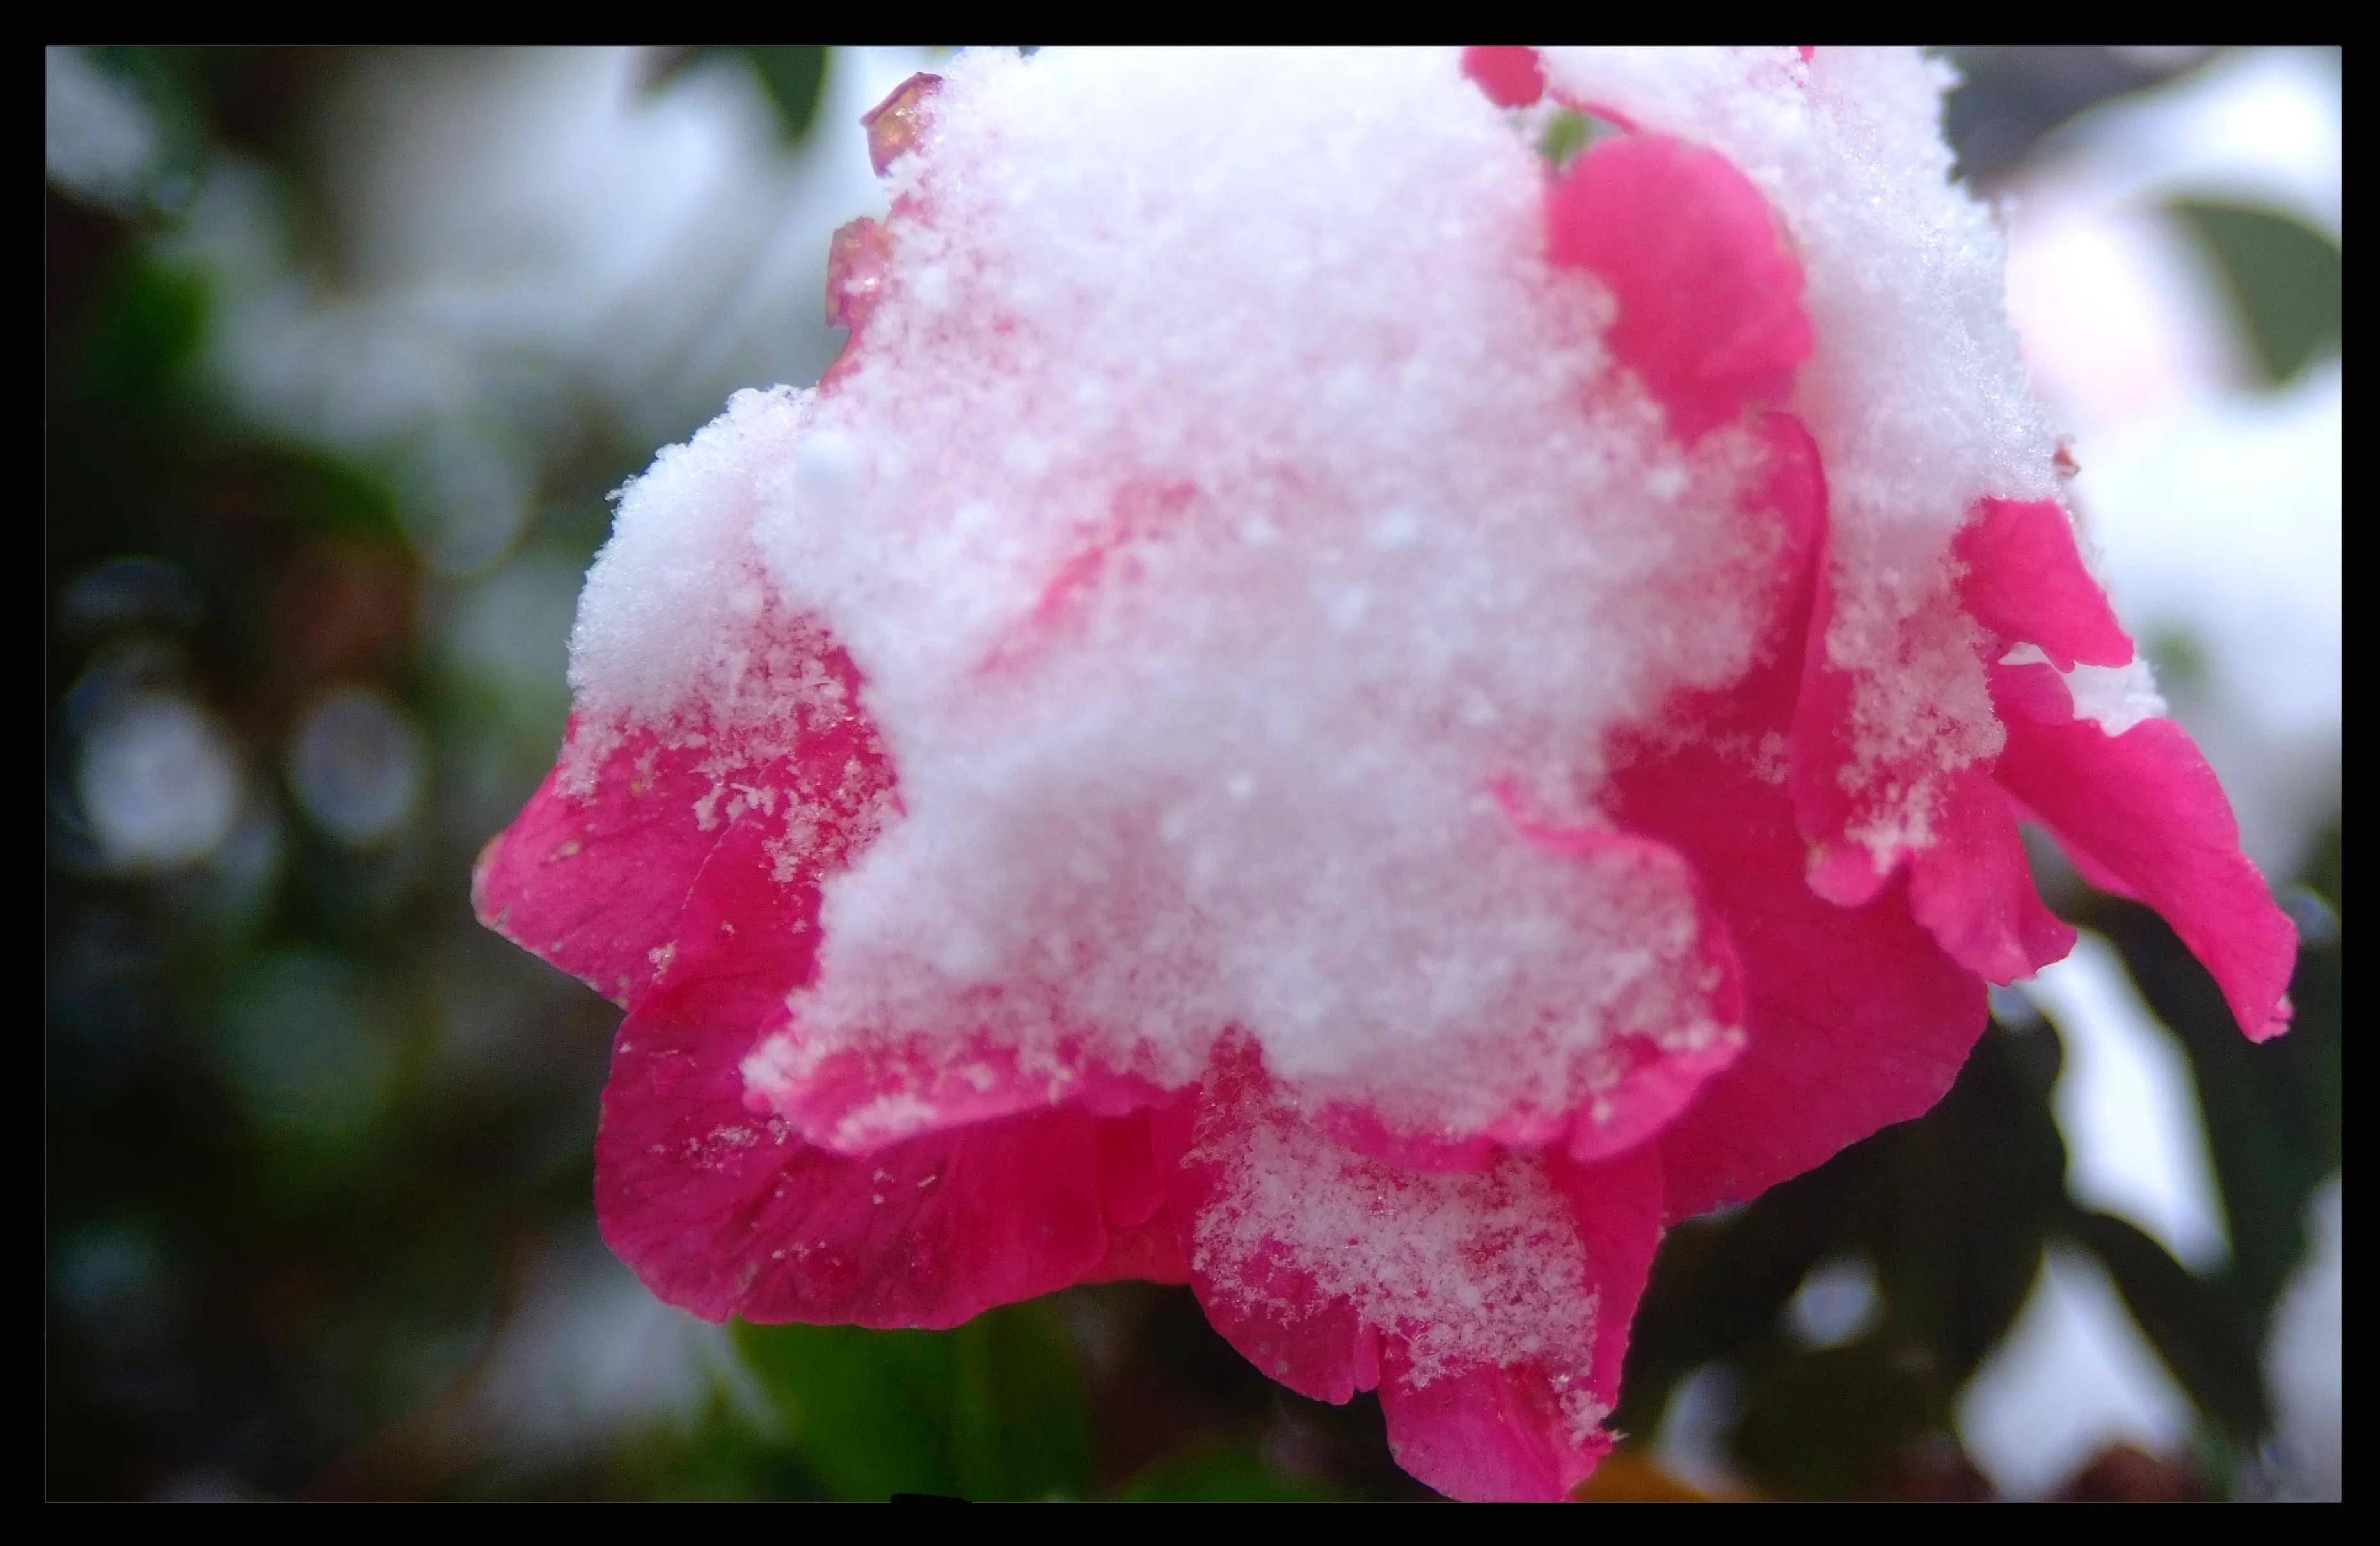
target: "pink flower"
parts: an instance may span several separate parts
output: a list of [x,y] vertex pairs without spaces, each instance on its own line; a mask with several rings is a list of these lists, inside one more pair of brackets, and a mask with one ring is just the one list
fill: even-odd
[[[2213,971],[2252,1037],[2282,1029],[2294,945],[2196,749],[2168,720],[2085,561],[2000,310],[1998,233],[1948,177],[1933,67],[1895,51],[1517,51],[1433,53],[977,56],[903,91],[872,123],[892,213],[839,235],[832,305],[854,336],[819,391],[751,394],[625,491],[573,639],[577,713],[557,770],[480,863],[476,896],[489,924],[625,1004],[597,1155],[605,1236],[658,1295],[703,1317],[947,1327],[997,1304],[1107,1278],[1190,1282],[1219,1330],[1269,1375],[1326,1401],[1378,1387],[1401,1464],[1458,1497],[1560,1497],[1605,1451],[1631,1315],[1666,1224],[1755,1194],[1940,1098],[1985,1023],[1985,983],[2022,978],[2072,943],[2033,890],[2018,822],[2046,825],[2092,880],[2157,907]],[[1552,177],[1505,109],[1544,92],[1625,126]]]

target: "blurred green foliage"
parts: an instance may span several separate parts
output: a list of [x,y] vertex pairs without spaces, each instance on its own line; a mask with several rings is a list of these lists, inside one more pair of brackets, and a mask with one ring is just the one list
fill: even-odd
[[[335,49],[117,50],[87,55],[151,113],[160,144],[137,197],[108,204],[52,186],[45,199],[45,1478],[53,1496],[268,1495],[1283,1500],[1426,1496],[1388,1461],[1375,1400],[1326,1408],[1274,1386],[1220,1342],[1184,1290],[1113,1284],[998,1311],[948,1333],[746,1326],[707,1340],[665,1314],[574,1320],[540,1284],[625,1285],[589,1241],[590,1144],[613,1012],[471,921],[469,861],[543,773],[566,712],[561,642],[572,587],[609,521],[603,494],[645,463],[654,442],[577,382],[542,383],[523,424],[465,429],[532,448],[527,519],[487,554],[458,567],[424,543],[419,506],[446,441],[334,444],[242,412],[210,375],[225,281],[177,239],[195,189],[237,164],[263,173],[300,213],[295,263],[332,264],[303,128],[349,61]],[[1996,1026],[1943,1105],[1746,1206],[1675,1231],[1636,1323],[1620,1428],[1651,1435],[1689,1382],[1718,1375],[1736,1394],[1725,1450],[1752,1487],[1789,1497],[1974,1495],[1952,1422],[1959,1392],[2006,1335],[2055,1246],[2097,1260],[2204,1421],[2196,1486],[2223,1491],[2270,1430],[2260,1352],[2304,1238],[2308,1198],[2341,1163],[2341,844],[2336,828],[2293,894],[2308,926],[2290,1036],[2260,1049],[2242,1042],[2204,972],[2144,908],[2097,897],[2076,920],[2107,936],[2194,1072],[2233,1250],[2220,1272],[2193,1274],[2135,1226],[2073,1203],[2050,1101],[2061,1044],[2046,1025]],[[233,749],[238,809],[206,856],[159,867],[112,864],[77,778],[92,727],[146,692],[198,704]],[[2338,250],[2266,212],[2195,203],[2178,211],[2204,238],[2276,382],[2338,342]],[[325,687],[363,685],[430,749],[423,791],[395,829],[358,843],[317,818],[291,770],[293,738]],[[2002,169],[2082,105],[2162,78],[2077,51],[1976,51],[1951,117],[1974,176]],[[750,69],[794,144],[815,122],[831,64],[823,48],[684,50],[656,60],[652,91],[689,69]],[[1814,1274],[1846,1261],[1873,1276],[1875,1306],[1838,1339],[1813,1339],[1791,1308]],[[685,1336],[611,1404],[581,1393],[583,1370],[658,1325]],[[682,435],[715,405],[662,404]],[[1585,119],[1557,127],[1549,154],[1584,141]]]
[[2180,200],[2171,205],[2175,213],[2191,225],[2229,287],[2258,362],[2269,383],[2284,383],[2321,355],[2340,344],[2343,321],[2343,253],[2338,242],[2302,222],[2264,208],[2201,200]]

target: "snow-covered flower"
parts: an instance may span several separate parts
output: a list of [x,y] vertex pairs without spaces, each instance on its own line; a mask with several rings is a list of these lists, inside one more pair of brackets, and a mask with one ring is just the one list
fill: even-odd
[[[1378,1386],[1400,1462],[1461,1497],[1559,1497],[1605,1450],[1630,1317],[1666,1224],[1756,1193],[1939,1098],[1985,1023],[1985,991],[2061,956],[2073,938],[2034,893],[2018,822],[2046,825],[2089,877],[2158,907],[2213,970],[2251,1036],[2280,1030],[2294,945],[2202,760],[2159,708],[2058,502],[2058,447],[2026,388],[2002,310],[1998,231],[1948,176],[1937,68],[1901,52],[1770,50],[969,55],[894,95],[872,124],[892,213],[839,234],[831,304],[854,335],[819,390],[751,393],[627,489],[583,598],[572,657],[577,714],[555,773],[480,864],[477,896],[490,924],[625,1004],[598,1150],[597,1200],[608,1240],[661,1296],[705,1317],[939,1326],[1071,1283],[1186,1278],[1219,1330],[1271,1376],[1323,1400]],[[1557,173],[1533,148],[1540,94],[1619,126]]]

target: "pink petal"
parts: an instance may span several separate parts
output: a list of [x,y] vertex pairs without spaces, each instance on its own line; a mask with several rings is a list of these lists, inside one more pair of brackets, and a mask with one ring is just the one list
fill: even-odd
[[1673,433],[1689,440],[1740,415],[1750,404],[1784,398],[1814,337],[1802,304],[1803,270],[1762,195],[1722,154],[1667,136],[1626,135],[1604,140],[1585,150],[1548,189],[1546,211],[1549,255],[1556,263],[1583,268],[1601,279],[1616,298],[1620,313],[1608,337],[1617,356],[1640,376],[1667,412]]
[[1745,1199],[1816,1164],[1883,1126],[1921,1114],[1945,1094],[1986,1023],[1984,983],[1944,952],[1912,915],[1902,889],[1889,887],[1862,907],[1844,907],[1814,895],[1803,879],[1803,850],[1785,793],[1741,762],[1701,746],[1630,772],[1625,810],[1632,824],[1666,834],[1693,858],[1734,940],[1745,976],[1747,1045],[1734,1065],[1712,1079],[1660,1137],[1671,1218]]
[[2038,646],[2060,670],[2071,670],[2076,663],[2119,667],[2133,659],[2133,647],[2100,587],[2082,564],[2070,521],[2056,501],[1985,500],[1954,541],[1954,552],[1965,569],[1959,589],[1968,613],[2009,643],[2026,642]]
[[1793,548],[1779,567],[1785,585],[1765,663],[1727,693],[1694,695],[1668,716],[1692,735],[1616,749],[1617,817],[1631,829],[1669,843],[1693,863],[1712,907],[1727,927],[1743,972],[1747,1043],[1735,1064],[1711,1079],[1659,1136],[1668,1216],[1679,1219],[1743,1199],[1812,1167],[1881,1127],[1922,1114],[1946,1092],[1985,1023],[1984,984],[1945,954],[1915,919],[1900,889],[1885,889],[1864,906],[1844,908],[1810,891],[1794,804],[1767,748],[1782,745],[1802,690],[1803,640],[1814,628],[1815,573],[1824,533],[1824,481],[1815,445],[1793,419],[1775,413],[1762,423],[1775,469],[1755,507],[1792,533]]
[[785,1121],[749,1114],[739,1065],[750,1038],[731,1029],[638,1011],[622,1026],[597,1145],[597,1210],[606,1240],[657,1296],[706,1319],[947,1328],[988,1309],[1091,1279],[1148,1271],[1176,1274],[1179,1260],[1147,1236],[1158,1191],[1144,1117],[1108,1120],[1072,1111],[1037,1113],[928,1135],[867,1156],[846,1157],[804,1144]]
[[[1834,605],[1832,573],[1822,566],[1816,580],[1804,663],[1791,731],[1791,784],[1797,823],[1810,844],[1806,880],[1818,895],[1849,907],[1876,898],[1905,859],[1910,870],[1909,907],[1953,957],[1990,981],[2010,982],[2065,956],[2075,937],[2041,902],[2005,796],[1984,759],[1945,768],[1951,743],[1914,739],[1900,755],[1854,780],[1854,677],[1828,660],[1826,640]],[[2042,609],[2043,624],[2032,621],[2021,591],[2030,566],[2050,563],[2060,549],[2102,613],[2106,604],[2075,557],[2071,530],[2055,504],[2046,507],[2056,528],[2044,526],[2034,506],[1988,501],[1963,532],[1973,553],[1961,601],[1984,596],[1998,616],[2098,650],[2106,643],[2087,632],[2071,603]],[[1877,801],[1897,786],[1924,783],[1933,787],[1928,842],[1878,852],[1857,834]],[[1985,640],[1978,652],[1987,659],[2013,640]]]
[[1557,1183],[1571,1199],[1597,1296],[1597,1340],[1584,1394],[1539,1369],[1483,1367],[1416,1384],[1405,1346],[1392,1340],[1384,1349],[1380,1392],[1391,1450],[1402,1468],[1439,1491],[1468,1501],[1553,1501],[1564,1498],[1591,1473],[1612,1442],[1599,1421],[1581,1424],[1584,1413],[1616,1406],[1630,1326],[1660,1236],[1664,1211],[1658,1160],[1648,1150],[1615,1163],[1583,1168],[1552,1162]]
[[872,166],[879,176],[885,174],[894,161],[917,147],[922,141],[929,122],[929,103],[943,85],[941,76],[920,71],[908,78],[858,120],[867,132]]
[[591,796],[573,793],[565,783],[570,752],[540,785],[517,819],[481,851],[473,876],[474,906],[482,923],[621,1004],[640,998],[665,960],[693,882],[733,822],[704,830],[696,810],[715,782],[699,772],[703,752],[664,749],[647,733],[625,740],[600,764]]
[[1961,781],[1931,846],[1910,856],[1909,904],[1912,913],[1951,956],[1989,981],[2007,985],[2066,956],[2076,940],[2075,931],[2049,911],[2039,896],[2010,800],[1991,779],[1978,774]]
[[2093,720],[2073,717],[2065,690],[2046,665],[2004,667],[1995,674],[1995,693],[2010,729],[1998,771],[2000,780],[2052,829],[2081,867],[2111,876],[2127,891],[2158,911],[2215,978],[2242,1030],[2259,1041],[2285,1030],[2291,1013],[2286,993],[2296,958],[2296,931],[2240,846],[2237,823],[2218,781],[2188,735],[2168,719],[2148,719],[2119,735],[2109,735]]
[[[1424,1482],[1460,1498],[1556,1500],[1584,1478],[1610,1443],[1599,1424],[1616,1399],[1628,1329],[1661,1228],[1660,1159],[1649,1147],[1593,1166],[1553,1156],[1500,1161],[1571,1245],[1565,1260],[1530,1250],[1512,1259],[1467,1254],[1482,1247],[1465,1229],[1501,1227],[1495,1206],[1475,1214],[1445,1178],[1399,1171],[1335,1148],[1278,1106],[1254,1058],[1225,1056],[1195,1111],[1177,1108],[1160,1118],[1161,1146],[1184,1154],[1171,1209],[1188,1236],[1193,1284],[1217,1330],[1266,1374],[1313,1398],[1335,1402],[1379,1387],[1398,1462]],[[1512,1314],[1499,1290],[1536,1293],[1558,1283],[1547,1317],[1520,1328],[1538,1347],[1488,1356]],[[1283,1132],[1301,1158],[1290,1171],[1269,1168],[1256,1185],[1278,1189],[1269,1203],[1235,1188],[1234,1167],[1274,1158],[1250,1143]],[[1371,1272],[1370,1251],[1387,1252],[1389,1270]],[[1484,1196],[1514,1197],[1483,1176]],[[1351,1236],[1298,1237],[1343,1226]],[[1403,1213],[1424,1209],[1422,1228]],[[1261,1208],[1287,1206],[1277,1221]]]
[[1500,107],[1516,108],[1533,104],[1542,97],[1546,84],[1542,64],[1536,48],[1516,46],[1474,46],[1465,48],[1463,58],[1463,73],[1478,85],[1492,103]]
[[[748,950],[776,952],[788,943],[771,929],[734,926],[748,908],[803,936],[784,984],[788,989],[807,974],[819,865],[844,858],[856,815],[885,791],[892,774],[871,725],[855,711],[786,718],[796,741],[792,751],[754,747],[749,734],[679,731],[667,742],[646,729],[625,733],[588,769],[580,765],[590,729],[574,721],[561,761],[511,826],[486,846],[475,865],[472,898],[481,922],[624,1005],[638,1003],[669,968],[681,981],[690,973],[741,970],[733,958]],[[783,878],[779,871],[795,807],[816,832]],[[682,923],[698,878],[714,892],[710,917],[681,940]],[[813,658],[852,698],[857,676],[842,651],[830,649]],[[713,854],[731,838],[739,870],[732,876]],[[774,790],[764,806],[741,791]]]

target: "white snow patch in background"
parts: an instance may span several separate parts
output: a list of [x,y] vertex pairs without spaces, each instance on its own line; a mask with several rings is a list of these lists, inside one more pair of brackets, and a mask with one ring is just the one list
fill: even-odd
[[1863,1257],[1840,1257],[1823,1261],[1813,1267],[1785,1309],[1786,1326],[1792,1335],[1805,1346],[1823,1349],[1850,1344],[1875,1325],[1882,1309],[1874,1266]]
[[126,82],[94,64],[80,48],[53,45],[44,48],[45,122],[45,168],[48,178],[95,202],[128,207],[139,199],[153,171],[160,149],[156,129],[148,107]]
[[2312,1501],[2338,1501],[2343,1493],[2343,1181],[2335,1175],[2310,1202],[2308,1256],[2280,1302],[2267,1350],[2266,1370],[2277,1416],[2277,1451],[2267,1480],[2272,1495]]
[[713,60],[654,87],[650,49],[582,48],[386,49],[362,53],[311,128],[321,161],[352,172],[326,185],[332,274],[298,268],[289,216],[268,178],[229,156],[211,167],[174,250],[202,262],[216,280],[223,321],[211,331],[208,372],[240,411],[281,429],[352,448],[443,435],[434,460],[448,460],[455,427],[502,422],[516,435],[552,433],[562,383],[589,383],[608,407],[658,437],[743,383],[820,369],[834,342],[823,321],[826,230],[852,215],[883,209],[882,188],[870,172],[858,116],[928,59],[918,49],[833,49],[813,130],[790,152],[758,79],[731,58]]
[[2068,1150],[2067,1190],[2079,1203],[2127,1219],[2160,1242],[2182,1264],[2200,1272],[2221,1266],[2229,1248],[2192,1077],[2181,1049],[2143,1002],[2112,947],[2099,934],[2084,931],[2068,958],[2043,969],[2022,989],[2058,1028],[2065,1059],[2051,1102]]
[[128,871],[177,867],[205,858],[225,842],[239,812],[244,783],[234,743],[201,707],[178,692],[142,688],[108,703],[83,736],[76,784],[79,803],[105,865]]
[[2004,1497],[2031,1500],[2050,1495],[2098,1452],[2111,1443],[2129,1443],[2151,1454],[2171,1455],[2186,1443],[2196,1422],[2190,1404],[2137,1329],[2101,1265],[2071,1247],[2051,1246],[2035,1285],[2013,1329],[1972,1379],[1958,1403],[1958,1430],[1970,1455]]
[[2161,207],[2175,197],[2207,197],[2273,208],[2338,236],[2341,217],[2340,75],[2305,50],[2261,50],[2234,54],[2168,87],[2092,112],[2070,128],[2011,196],[2010,301],[2043,392],[2059,409],[2082,470],[2072,487],[2120,615],[2144,643],[2181,638],[2207,669],[2196,679],[2169,673],[2162,688],[2230,794],[2248,854],[2275,879],[2293,873],[2339,797],[2342,691],[2343,376],[2338,359],[2317,362],[2278,393],[2252,386],[2247,342],[2232,323],[2223,284],[2190,233]]

